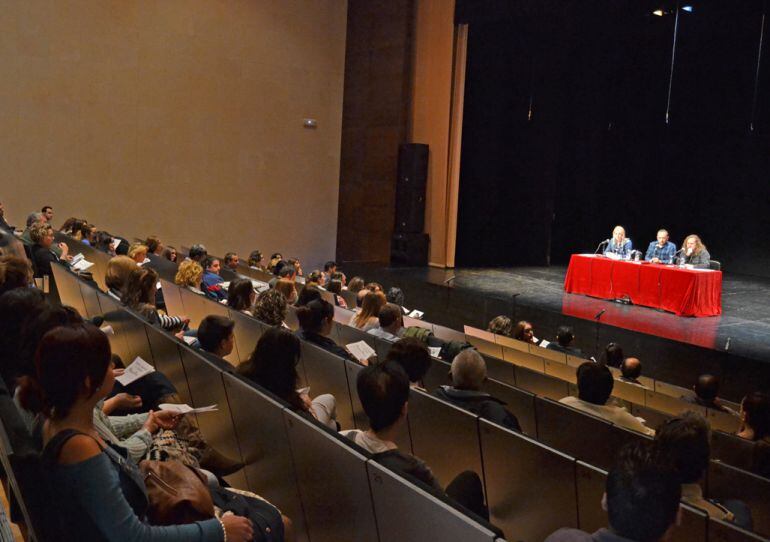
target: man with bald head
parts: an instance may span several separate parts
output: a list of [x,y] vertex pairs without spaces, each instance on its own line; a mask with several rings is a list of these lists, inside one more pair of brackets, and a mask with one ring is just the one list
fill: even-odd
[[654,263],[672,264],[676,252],[676,245],[669,241],[669,235],[668,231],[664,229],[660,229],[657,233],[656,240],[650,243],[645,255],[645,260]]
[[437,397],[495,423],[516,431],[522,431],[517,418],[505,408],[505,403],[480,390],[487,378],[487,370],[485,362],[480,353],[472,348],[466,348],[455,357],[452,363],[450,372],[453,384],[452,386],[441,386],[433,393]]
[[693,388],[696,396],[687,396],[682,398],[686,401],[695,404],[708,408],[737,415],[735,411],[721,404],[718,397],[719,385],[719,380],[716,376],[709,374],[701,374]]
[[643,385],[638,379],[642,372],[642,366],[640,360],[634,357],[629,357],[624,359],[621,365],[621,376],[620,380],[624,382],[640,385]]

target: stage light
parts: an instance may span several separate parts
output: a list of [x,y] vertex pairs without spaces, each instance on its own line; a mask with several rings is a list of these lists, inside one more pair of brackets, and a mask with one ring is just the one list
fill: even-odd
[[694,11],[694,7],[691,5],[686,5],[681,8],[684,11],[691,13]]
[[659,16],[663,16],[664,15],[664,11],[662,9],[658,9],[658,10],[653,11],[653,15]]

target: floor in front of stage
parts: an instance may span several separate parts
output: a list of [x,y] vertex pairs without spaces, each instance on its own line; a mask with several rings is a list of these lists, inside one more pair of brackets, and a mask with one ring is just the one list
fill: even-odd
[[[346,270],[361,273],[368,280],[378,280],[387,286],[398,285],[415,293],[420,284],[430,283],[440,290],[446,290],[446,308],[453,304],[451,295],[467,300],[468,296],[456,294],[476,294],[477,304],[465,312],[478,316],[465,322],[479,326],[502,307],[513,307],[512,299],[515,294],[518,314],[526,318],[529,310],[535,309],[590,321],[602,310],[601,324],[664,338],[713,350],[723,350],[728,347],[730,353],[755,360],[770,361],[770,311],[767,304],[770,299],[770,280],[756,277],[724,274],[722,300],[723,311],[721,316],[704,318],[679,317],[673,314],[645,307],[619,304],[611,301],[564,293],[563,285],[566,268],[562,266],[540,267],[451,269],[425,268],[387,268],[346,264]],[[455,328],[458,322],[445,323]],[[422,295],[418,302],[427,303]],[[410,307],[408,295],[405,306]],[[432,308],[420,305],[421,310]]]

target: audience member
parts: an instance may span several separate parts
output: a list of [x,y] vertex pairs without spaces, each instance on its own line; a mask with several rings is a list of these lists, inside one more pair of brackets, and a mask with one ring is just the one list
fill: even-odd
[[400,288],[396,287],[392,287],[388,289],[386,296],[386,300],[390,303],[392,303],[400,307],[403,307],[405,301],[405,297],[403,292]]
[[164,247],[160,239],[156,236],[150,236],[145,240],[144,244],[148,249],[148,253],[154,255],[161,255],[164,249]]
[[59,231],[68,235],[72,235],[74,227],[78,220],[76,217],[68,217],[59,229]]
[[512,333],[514,339],[533,344],[538,344],[541,342],[534,336],[533,327],[530,322],[521,320],[517,323],[515,328]]
[[227,305],[234,310],[242,312],[253,317],[252,309],[257,298],[257,294],[250,279],[239,278],[231,281],[228,291]]
[[729,500],[722,503],[704,497],[701,485],[708,469],[710,458],[710,430],[707,420],[701,415],[694,412],[685,412],[680,416],[668,420],[659,427],[655,440],[658,452],[663,459],[672,463],[676,471],[677,478],[681,485],[682,501],[707,513],[710,517],[733,522],[743,527],[751,529],[751,517],[744,503]]
[[264,270],[264,266],[262,265],[263,257],[261,251],[257,250],[253,250],[250,254],[248,260],[248,264],[249,268],[259,270]]
[[622,347],[618,344],[610,341],[600,355],[599,363],[614,368],[620,368],[624,359],[624,353]]
[[337,266],[336,262],[332,261],[327,261],[324,265],[320,285],[325,286],[331,278],[331,276],[337,271]]
[[379,325],[379,321],[378,316],[381,308],[387,303],[385,295],[380,291],[376,292],[370,290],[365,296],[360,311],[352,316],[348,324],[364,331],[367,331]]
[[[389,362],[367,367],[359,373],[356,385],[361,404],[369,420],[370,429],[364,431],[359,429],[344,431],[341,434],[372,454],[375,460],[392,470],[399,472],[428,486],[434,491],[442,492],[441,486],[428,466],[421,460],[400,450],[396,442],[405,422],[409,395],[409,379],[399,364]],[[470,471],[464,471],[447,487],[446,494],[471,511],[488,520],[488,512],[483,503],[483,489],[478,475]]]
[[344,308],[348,308],[345,299],[341,296],[343,286],[341,281],[332,279],[328,282],[326,286],[326,290],[334,294],[335,305]]
[[297,317],[299,321],[300,329],[296,332],[299,338],[346,359],[353,361],[357,361],[348,351],[335,343],[329,336],[333,327],[334,321],[334,307],[329,303],[322,299],[316,299],[301,307],[297,307]]
[[343,289],[347,289],[347,280],[346,276],[343,272],[339,271],[335,271],[335,272],[331,274],[331,279],[332,281],[336,280],[341,282]]
[[383,288],[382,285],[376,282],[371,282],[366,285],[366,289],[372,292],[383,292]]
[[31,288],[18,288],[9,291],[0,296],[0,357],[0,373],[7,389],[12,393],[16,386],[16,378],[20,376],[21,344],[23,331],[31,320],[47,306],[44,294],[39,290]]
[[54,238],[53,228],[48,223],[37,223],[31,229],[30,234],[30,238],[33,244],[31,249],[33,266],[35,270],[35,277],[51,276],[52,273],[51,264],[57,262],[63,263],[67,267],[69,258],[68,253],[68,246],[64,243],[59,243],[59,247],[61,252],[60,258],[52,249]]
[[228,295],[222,286],[224,279],[219,275],[221,266],[219,259],[209,256],[201,264],[204,270],[202,281],[201,288],[206,295],[218,301],[225,300]]
[[0,229],[1,229],[12,234],[15,230],[14,226],[9,225],[5,218],[4,213],[4,206],[0,201]]
[[51,206],[47,205],[42,207],[41,212],[44,218],[47,223],[52,224],[53,216],[53,209]]
[[298,301],[298,296],[296,286],[294,281],[284,278],[282,278],[276,282],[274,289],[278,291],[283,294],[289,304],[293,304]]
[[559,401],[571,407],[605,419],[619,426],[649,435],[654,435],[655,431],[647,427],[637,418],[621,407],[608,404],[614,384],[613,376],[607,366],[586,361],[577,368],[578,397],[567,396]]
[[561,529],[546,538],[546,542],[656,542],[667,540],[678,522],[679,506],[681,488],[677,482],[672,469],[665,463],[660,462],[651,445],[643,442],[629,444],[621,449],[617,459],[607,476],[605,493],[601,504],[608,514],[609,528],[602,528],[592,534],[572,528]]
[[431,365],[431,358],[428,348],[425,343],[418,339],[409,337],[398,340],[392,345],[387,354],[385,361],[395,362],[401,366],[409,377],[411,387],[425,390],[425,388],[423,380]]
[[644,385],[638,380],[642,373],[642,365],[639,359],[634,357],[628,357],[623,360],[621,367],[621,376],[620,380],[626,382],[639,385]]
[[277,272],[276,268],[277,268],[279,262],[281,262],[283,258],[281,253],[273,253],[270,258],[268,266],[268,270],[272,273],[276,274]]
[[15,234],[0,230],[0,256],[15,256],[26,260],[27,256],[25,249],[26,246],[17,238]]
[[203,291],[200,288],[203,278],[203,269],[199,263],[193,260],[187,259],[180,263],[174,279],[175,284],[181,287],[190,289],[192,291],[200,295],[205,295]]
[[300,260],[297,258],[291,258],[286,262],[294,269],[295,275],[295,277],[299,277],[303,276],[303,271],[302,269]]
[[136,262],[127,256],[115,256],[109,260],[106,270],[105,277],[105,283],[108,289],[108,294],[117,300],[121,300],[129,277],[132,271],[138,269]]
[[42,456],[57,501],[52,504],[66,516],[70,529],[98,539],[136,540],[145,539],[219,541],[223,539],[243,541],[250,540],[254,533],[249,520],[234,516],[224,516],[186,525],[150,526],[142,521],[147,502],[143,479],[132,460],[126,459],[114,448],[97,437],[92,414],[97,404],[110,393],[114,380],[110,359],[110,348],[107,336],[89,323],[53,329],[43,337],[37,353],[37,383],[26,380],[23,385],[22,405],[32,399],[42,406],[44,448]]
[[158,311],[155,306],[155,294],[159,278],[157,272],[151,269],[141,267],[132,271],[129,275],[120,301],[129,308],[144,316],[150,323],[160,325],[163,329],[179,331],[189,323],[189,319],[185,316],[169,316]]
[[197,330],[197,338],[201,349],[218,357],[223,358],[231,354],[235,344],[235,337],[234,332],[235,322],[227,317],[216,315],[208,315],[201,320]]
[[294,305],[297,307],[304,306],[308,304],[311,301],[322,298],[320,288],[319,286],[314,286],[307,283],[300,292]]
[[141,243],[133,243],[129,248],[127,256],[133,259],[138,265],[142,265],[148,261],[147,254],[148,256],[148,247]]
[[460,352],[452,361],[451,368],[452,386],[442,385],[433,393],[438,397],[483,418],[513,430],[521,432],[521,428],[517,419],[512,413],[505,408],[506,403],[482,391],[482,387],[487,378],[487,370],[485,361],[479,352],[471,347]]
[[558,351],[577,356],[581,356],[582,354],[581,350],[572,346],[575,338],[572,328],[568,326],[561,326],[557,329],[556,338],[556,342],[549,342],[546,348]]
[[682,397],[685,401],[708,408],[732,414],[738,416],[737,412],[721,404],[718,397],[719,387],[719,380],[716,376],[709,374],[704,374],[699,376],[697,381],[693,388],[695,395]]
[[391,342],[396,342],[402,337],[404,332],[403,321],[403,317],[401,307],[393,303],[387,303],[380,309],[378,318],[379,326],[368,329],[367,333]]
[[508,337],[512,337],[512,322],[510,318],[506,316],[501,315],[497,316],[490,321],[488,325],[487,331],[497,335],[502,335]]
[[18,288],[23,288],[27,287],[32,283],[33,275],[31,266],[27,259],[11,255],[0,256],[0,295],[6,292]]
[[224,262],[225,268],[235,272],[237,271],[240,261],[238,254],[233,252],[227,252],[224,257]]
[[317,270],[313,270],[306,278],[305,288],[311,287],[316,288],[322,288],[321,284],[322,276],[321,271]]
[[752,471],[766,478],[770,478],[770,395],[762,392],[752,392],[745,396],[741,404],[741,426],[737,434],[739,437],[756,442],[752,461]]
[[160,255],[163,258],[174,263],[177,263],[178,256],[177,252],[175,248],[171,246],[166,246],[162,251]]
[[87,221],[83,219],[77,219],[77,217],[72,225],[71,233],[69,233],[70,237],[77,241],[82,241],[82,229],[84,225],[87,225]]
[[365,283],[363,278],[358,276],[354,276],[348,283],[348,290],[352,292],[357,294],[360,290],[364,289]]
[[289,263],[281,259],[275,267],[274,277],[268,282],[270,288],[274,288],[279,280],[283,280],[295,282],[296,278],[296,271],[294,267],[288,264]]
[[95,236],[94,247],[101,252],[114,256],[116,255],[115,246],[113,238],[108,232],[104,231],[97,231]]
[[208,257],[208,252],[204,245],[200,244],[195,244],[189,249],[188,259],[195,261],[202,265],[204,260]]
[[280,292],[270,289],[260,293],[257,297],[254,309],[254,317],[262,322],[272,326],[286,326],[285,321],[287,310],[287,303],[285,297]]
[[269,329],[260,337],[250,359],[238,365],[237,372],[253,381],[289,404],[295,412],[306,413],[330,428],[337,430],[336,413],[336,401],[332,394],[324,394],[312,399],[302,390],[298,391],[299,379],[297,368],[301,356],[300,340],[288,330],[280,327],[274,327]]
[[26,221],[26,227],[19,239],[25,244],[29,246],[33,245],[35,243],[31,238],[31,228],[36,224],[46,224],[43,214],[38,212],[35,212],[28,215]]

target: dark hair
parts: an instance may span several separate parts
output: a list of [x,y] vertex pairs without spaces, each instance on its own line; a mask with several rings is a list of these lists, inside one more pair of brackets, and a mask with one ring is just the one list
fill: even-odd
[[[161,256],[167,260],[175,262],[178,258],[178,254],[175,248],[171,246],[165,246],[162,252],[161,251]],[[172,253],[174,258],[172,261]]]
[[676,520],[681,496],[681,487],[672,468],[665,462],[660,462],[651,444],[646,442],[634,442],[622,448],[606,479],[606,494],[609,526],[622,538],[639,542],[658,542]]
[[158,273],[153,269],[140,267],[131,271],[126,281],[121,299],[122,303],[130,308],[137,310],[142,311],[145,305],[154,305],[155,295],[159,278]]
[[44,213],[48,210],[50,209],[50,210],[54,209],[49,205],[46,205],[42,207],[41,212]]
[[333,268],[337,268],[337,263],[334,261],[329,260],[331,261],[327,261],[324,265],[324,272],[328,272],[329,271]]
[[369,419],[371,429],[376,432],[391,426],[400,418],[403,408],[409,397],[409,378],[399,363],[386,362],[366,367],[357,376],[357,391],[364,411]]
[[487,327],[487,331],[496,334],[510,337],[512,333],[512,322],[510,318],[504,315],[500,315],[493,318],[489,323]]
[[113,242],[113,238],[108,232],[104,231],[97,231],[95,237],[94,243],[94,247],[98,250],[106,253],[110,253],[110,246]]
[[203,245],[199,244],[194,244],[189,251],[188,257],[191,259],[199,262],[208,256],[207,250]]
[[579,399],[597,405],[605,405],[612,392],[614,382],[612,374],[607,366],[591,362],[585,362],[578,367],[577,372],[577,378],[579,395]]
[[348,288],[350,292],[357,293],[364,288],[365,284],[364,280],[361,276],[352,277],[348,283]]
[[[628,379],[637,379],[641,375],[642,371],[642,364],[638,359],[634,358],[627,358],[623,360],[621,367],[621,372],[622,376]],[[635,359],[637,363],[629,364],[628,362],[629,359]]]
[[219,349],[221,342],[228,339],[232,333],[235,325],[234,321],[226,317],[218,315],[209,315],[202,319],[197,331],[197,337],[202,349],[208,352],[215,352]]
[[257,267],[262,259],[262,255],[261,251],[257,250],[253,250],[249,255],[247,265]]
[[271,288],[260,293],[257,298],[254,309],[254,317],[261,321],[270,325],[281,325],[285,319],[287,303],[285,297],[278,291]]
[[697,396],[705,402],[712,402],[717,398],[719,389],[719,381],[716,376],[708,374],[704,374],[699,376],[694,389]]
[[431,362],[429,351],[425,343],[418,339],[412,337],[408,337],[400,340],[393,344],[388,352],[385,362],[390,361],[397,363],[404,369],[408,376],[410,382],[420,382],[430,368]]
[[618,344],[610,341],[600,355],[599,363],[605,365],[615,368],[620,368],[625,356],[622,347]]
[[707,421],[702,415],[692,412],[686,412],[680,416],[667,420],[658,429],[655,436],[655,442],[659,453],[673,465],[677,472],[679,483],[695,483],[703,476],[709,464],[710,454],[710,429]]
[[144,243],[148,248],[148,252],[154,255],[161,243],[160,239],[156,236],[148,236]]
[[0,295],[10,290],[28,287],[32,275],[32,269],[28,260],[23,258],[10,255],[0,257]]
[[300,292],[296,301],[294,305],[298,307],[305,306],[312,301],[317,299],[321,299],[321,293],[319,289],[315,287],[311,286],[305,286]]
[[215,261],[219,261],[219,258],[207,255],[206,257],[202,259],[201,264],[202,268],[203,266],[204,271],[209,269],[213,264]]
[[321,272],[317,270],[313,270],[307,277],[307,282],[309,283],[311,282],[320,283],[322,276]]
[[311,301],[306,305],[297,308],[297,317],[302,330],[316,333],[320,333],[323,327],[324,321],[334,317],[334,308],[331,304],[324,300],[319,298]]
[[284,265],[280,267],[280,261],[279,264],[280,268],[277,274],[280,278],[288,278],[296,274],[296,270],[294,266],[289,263],[284,261]]
[[251,280],[242,278],[238,278],[231,281],[228,291],[227,305],[233,309],[238,311],[250,309],[252,304],[252,300],[251,297],[254,290]]
[[248,360],[240,364],[237,368],[238,373],[252,380],[259,385],[290,404],[296,410],[306,410],[305,406],[297,391],[299,376],[296,368],[300,358],[301,350],[300,340],[288,330],[281,327],[271,327],[260,337],[252,354]]
[[380,328],[386,328],[399,320],[402,312],[400,306],[392,303],[387,303],[380,309],[378,317]]
[[566,348],[574,339],[574,332],[570,326],[559,326],[557,330],[556,336],[558,344]]
[[403,291],[397,287],[392,287],[387,290],[386,298],[388,302],[393,303],[400,306],[404,305],[404,299],[405,299]]
[[518,322],[513,330],[512,335],[514,339],[525,341],[524,334],[525,330],[527,326],[533,326],[530,322],[522,320]]
[[35,316],[47,306],[43,293],[39,290],[31,288],[17,288],[0,295],[0,343],[0,373],[9,391],[13,391],[16,383],[15,381],[21,372],[19,366],[23,332]]
[[87,240],[91,242],[90,236],[94,233],[95,226],[86,222],[84,222],[81,226],[80,230],[81,234],[81,238]]
[[342,282],[338,280],[330,280],[326,286],[326,290],[337,295],[341,295],[342,289]]
[[742,402],[742,408],[746,417],[746,423],[754,432],[754,441],[761,440],[770,436],[770,394],[755,391],[746,395]]
[[[79,323],[66,326],[59,326],[47,332],[42,338],[35,354],[35,359],[37,378],[25,377],[21,380],[20,401],[25,409],[38,404],[39,410],[47,419],[60,419],[67,416],[80,395],[87,391],[90,397],[98,391],[110,367],[111,354],[110,345],[106,335],[95,326],[89,323]],[[90,389],[86,384],[90,380]]]

